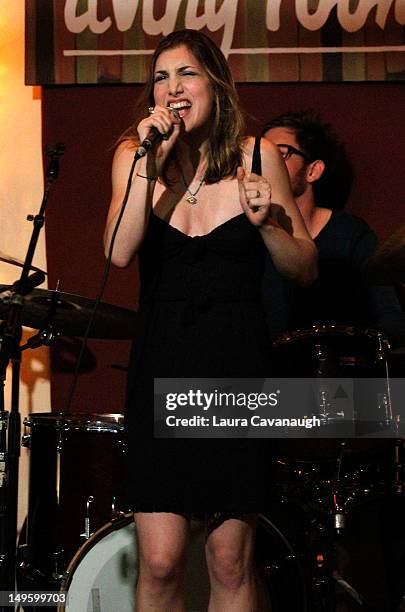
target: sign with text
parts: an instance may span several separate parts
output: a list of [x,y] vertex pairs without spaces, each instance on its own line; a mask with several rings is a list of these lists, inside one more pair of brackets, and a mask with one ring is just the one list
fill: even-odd
[[148,60],[160,38],[177,29],[188,28],[200,30],[213,38],[228,59],[236,81],[245,82],[354,81],[386,81],[405,80],[405,0],[26,0],[26,84],[53,84],[140,83],[145,81]]

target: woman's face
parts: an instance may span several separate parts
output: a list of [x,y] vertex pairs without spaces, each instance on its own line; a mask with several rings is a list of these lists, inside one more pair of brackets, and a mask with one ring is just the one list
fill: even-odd
[[213,88],[206,71],[191,52],[185,45],[162,52],[156,62],[154,76],[154,98],[157,105],[175,108],[184,122],[185,132],[190,133],[197,130],[207,137],[214,98]]

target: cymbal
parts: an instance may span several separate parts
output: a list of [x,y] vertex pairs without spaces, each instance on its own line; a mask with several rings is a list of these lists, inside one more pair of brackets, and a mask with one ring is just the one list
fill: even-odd
[[[0,261],[11,264],[15,266],[23,268],[22,267],[24,266],[24,262],[16,258],[10,256],[0,251]],[[48,273],[35,266],[31,265],[30,270],[42,272],[46,275]]]
[[381,285],[398,284],[405,283],[405,226],[401,226],[390,236],[378,246],[374,254],[368,260],[366,269],[369,280],[373,283]]
[[[76,295],[41,289],[34,289],[31,293],[25,296],[22,314],[22,322],[24,326],[41,329],[47,325],[49,313],[52,302],[56,301],[55,311],[52,320],[56,331],[65,336],[84,336],[94,305],[95,300]],[[128,339],[132,337],[134,330],[136,314],[132,311],[121,307],[104,303],[100,303],[89,334],[89,338],[112,339]],[[1,294],[10,289],[11,285],[0,285],[0,318],[4,319],[7,315],[9,306],[8,300],[1,301]]]

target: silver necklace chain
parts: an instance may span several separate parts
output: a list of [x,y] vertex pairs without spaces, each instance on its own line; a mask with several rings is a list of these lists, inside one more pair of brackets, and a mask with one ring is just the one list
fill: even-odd
[[197,188],[194,192],[194,193],[190,190],[188,186],[182,169],[180,167],[180,170],[183,182],[186,189],[189,195],[186,197],[186,201],[193,205],[197,203],[197,199],[196,196],[200,190],[203,184],[205,179],[205,174],[202,178]]

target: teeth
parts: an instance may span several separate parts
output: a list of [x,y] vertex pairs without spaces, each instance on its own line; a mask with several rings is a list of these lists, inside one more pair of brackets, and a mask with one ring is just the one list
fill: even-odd
[[170,108],[172,108],[178,110],[178,109],[191,107],[191,103],[187,102],[175,102],[170,104]]

